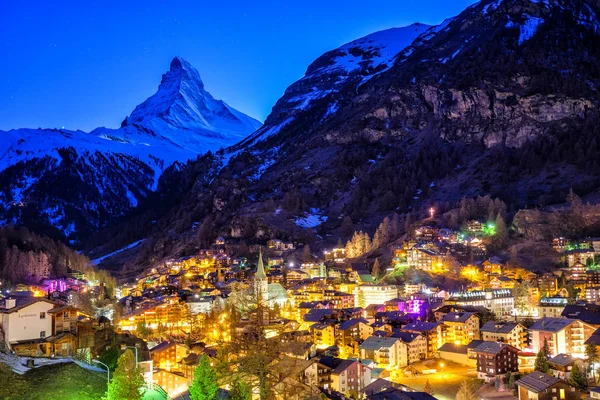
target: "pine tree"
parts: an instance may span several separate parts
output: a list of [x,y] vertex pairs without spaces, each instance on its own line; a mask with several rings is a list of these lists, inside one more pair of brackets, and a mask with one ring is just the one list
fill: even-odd
[[593,376],[593,382],[595,383],[596,381],[594,364],[598,362],[600,360],[600,356],[598,352],[598,348],[594,342],[590,342],[586,347],[585,352],[586,359]]
[[460,385],[459,390],[456,396],[456,400],[476,400],[477,398],[471,382],[466,380],[463,380]]
[[503,217],[499,213],[495,221],[495,228],[496,232],[494,240],[497,246],[501,246],[505,245],[508,239],[508,230],[505,222]]
[[313,259],[313,257],[309,245],[305,245],[303,249],[303,262],[308,263],[312,261]]
[[570,373],[569,379],[569,383],[571,384],[581,391],[585,391],[587,388],[587,379],[585,375],[581,370],[578,363],[574,363]]
[[144,393],[144,381],[140,369],[136,366],[136,362],[134,354],[131,350],[126,350],[119,358],[117,368],[109,385],[107,394],[105,398],[107,400],[142,400]]
[[200,359],[199,363],[194,372],[194,376],[191,384],[189,390],[191,400],[215,400],[218,392],[217,375],[211,366],[209,356],[203,355]]
[[509,372],[508,384],[508,388],[512,390],[514,390],[516,385],[515,384],[516,378],[514,373]]
[[372,270],[372,274],[375,279],[380,279],[382,275],[381,267],[380,265],[379,258],[377,258],[374,263]]
[[365,308],[366,306],[366,302],[365,295],[363,290],[359,288],[357,295],[357,303],[358,307]]
[[347,238],[349,238],[353,233],[353,224],[352,220],[349,216],[345,216],[343,220],[342,219],[341,232],[342,237]]
[[548,344],[546,339],[544,339],[544,344],[536,356],[535,365],[534,370],[544,373],[548,373],[549,369],[548,359],[549,357],[549,351]]
[[429,380],[426,380],[425,386],[423,391],[428,394],[432,396],[434,394],[431,386]]
[[240,379],[236,379],[233,383],[228,395],[228,400],[251,400],[252,396],[251,390],[246,383],[246,382]]

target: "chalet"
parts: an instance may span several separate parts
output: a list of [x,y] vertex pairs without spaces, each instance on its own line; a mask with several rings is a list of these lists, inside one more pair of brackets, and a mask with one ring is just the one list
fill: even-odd
[[44,298],[17,297],[4,299],[4,305],[0,310],[0,326],[4,334],[6,343],[11,347],[16,344],[31,341],[40,342],[52,335],[53,322],[49,312],[56,308],[56,304]]
[[566,254],[567,264],[569,268],[573,268],[574,265],[578,263],[581,264],[586,265],[588,260],[593,260],[596,253],[593,249],[572,249],[574,250],[569,250],[564,254]]
[[477,366],[478,378],[490,382],[496,381],[496,377],[503,378],[508,372],[518,372],[518,357],[519,349],[508,344],[496,342],[487,342],[485,341],[478,346],[474,350],[477,355]]
[[499,276],[495,276],[491,278],[489,284],[492,289],[511,289],[515,287],[516,281],[506,276],[500,275]]
[[532,399],[541,400],[579,400],[584,394],[568,383],[558,378],[537,371],[533,371],[516,382],[518,390],[518,396],[519,400],[528,400]]
[[527,331],[525,327],[518,323],[510,322],[489,321],[480,328],[483,341],[489,341],[500,342],[508,344],[522,350],[527,346]]
[[164,341],[149,350],[154,366],[169,371],[178,370],[180,365],[181,360],[185,358],[188,354],[188,350],[186,346],[174,342]]
[[333,357],[321,357],[318,361],[317,365],[318,373],[318,386],[327,389],[331,389],[344,394],[344,395],[358,398],[360,392],[371,383],[371,368],[355,360],[345,360]]
[[482,222],[476,220],[472,220],[467,223],[466,228],[467,232],[474,235],[482,234],[484,225]]
[[581,371],[585,371],[584,362],[582,359],[573,357],[567,354],[559,354],[548,360],[550,368],[550,374],[558,378],[565,380],[569,379],[570,375],[573,365],[577,364],[580,367]]
[[276,239],[272,239],[267,242],[268,249],[272,249],[277,251],[281,251],[294,250],[294,244],[289,242],[283,242],[282,240]]
[[407,258],[408,266],[417,269],[427,271],[442,271],[446,260],[446,255],[442,253],[434,246],[415,246],[407,251]]
[[341,323],[338,327],[337,331],[338,341],[338,345],[347,346],[351,345],[357,340],[365,340],[373,334],[373,327],[370,326],[369,321],[363,318],[358,319],[351,319],[347,321]]
[[484,272],[485,272],[489,274],[501,275],[503,263],[502,262],[499,258],[495,257],[491,257],[491,258],[483,262]]

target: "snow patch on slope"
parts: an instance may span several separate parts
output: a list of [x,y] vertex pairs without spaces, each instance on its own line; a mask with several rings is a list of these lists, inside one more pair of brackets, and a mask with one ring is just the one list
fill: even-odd
[[147,239],[142,239],[140,240],[132,243],[118,250],[95,259],[91,260],[92,264],[95,265],[99,264],[101,262],[106,259],[116,255],[125,251],[133,248],[137,246],[146,240]]
[[301,217],[295,219],[295,223],[299,226],[306,229],[310,228],[314,228],[318,226],[327,221],[328,217],[320,210],[315,208],[311,208],[310,210]]

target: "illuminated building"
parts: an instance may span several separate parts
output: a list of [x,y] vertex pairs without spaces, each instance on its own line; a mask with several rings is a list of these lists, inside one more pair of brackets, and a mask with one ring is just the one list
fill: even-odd
[[120,325],[123,330],[135,331],[140,324],[142,324],[150,329],[155,329],[160,325],[171,328],[174,327],[182,327],[186,323],[181,318],[184,313],[183,308],[184,310],[185,305],[163,303],[146,309],[135,310],[131,313],[123,316],[120,322]]
[[417,333],[423,335],[426,340],[426,358],[434,358],[438,350],[444,343],[444,325],[440,322],[431,323],[427,322],[416,322],[411,324],[406,325],[402,330],[406,332]]
[[362,359],[368,359],[378,364],[380,368],[392,368],[397,366],[400,367],[408,365],[406,361],[402,366],[402,360],[407,360],[407,348],[400,338],[371,336],[359,346]]
[[155,367],[169,371],[179,371],[180,362],[188,353],[187,346],[173,342],[165,341],[150,349],[149,352]]
[[505,343],[495,342],[487,342],[485,341],[478,346],[473,351],[477,354],[477,365],[478,379],[482,379],[486,382],[494,382],[498,376],[501,380],[507,373],[518,372],[518,357],[519,349]]
[[542,297],[538,305],[538,316],[541,318],[547,317],[554,318],[560,318],[562,313],[567,305],[568,303],[568,298],[564,297]]
[[345,249],[343,248],[335,248],[330,251],[325,251],[324,253],[326,262],[327,261],[332,261],[337,263],[341,263],[345,262]]
[[547,341],[551,355],[555,356],[561,353],[569,354],[575,357],[585,358],[585,341],[592,335],[596,328],[592,325],[588,324],[576,319],[558,318],[542,318],[534,323],[529,329],[531,341],[532,351],[536,353],[541,349],[545,341]]
[[319,348],[327,348],[336,345],[336,333],[335,326],[332,324],[317,323],[310,326],[310,331],[313,336],[313,341],[315,345]]
[[480,338],[479,318],[475,313],[465,312],[450,312],[441,319],[445,327],[446,333],[445,341],[450,343],[467,345],[473,340],[479,340]]
[[464,292],[451,293],[449,297],[445,304],[454,305],[484,307],[491,311],[500,318],[512,316],[513,311],[515,308],[514,298],[511,290],[507,289],[497,289],[493,290],[478,291]]
[[356,286],[353,291],[355,298],[355,305],[360,306],[358,303],[358,298],[359,292],[362,292],[362,296],[364,296],[365,306],[373,304],[385,304],[386,301],[394,299],[398,296],[398,290],[397,286],[393,285],[386,285],[382,284],[380,285],[364,285]]
[[446,256],[432,246],[425,247],[417,246],[407,250],[407,260],[408,266],[417,269],[430,272],[443,271],[444,267],[444,263],[446,260]]
[[483,325],[480,330],[483,341],[489,341],[506,343],[518,349],[523,350],[527,345],[527,330],[523,325],[513,322],[507,322],[489,321]]
[[372,335],[374,330],[367,320],[363,318],[358,319],[353,319],[346,321],[342,322],[338,327],[337,331],[338,341],[338,345],[348,346],[353,344],[357,339],[365,340]]

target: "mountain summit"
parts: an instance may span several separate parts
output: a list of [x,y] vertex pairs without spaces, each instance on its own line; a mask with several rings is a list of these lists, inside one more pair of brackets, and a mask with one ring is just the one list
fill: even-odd
[[206,90],[197,70],[181,57],[175,57],[171,62],[169,71],[164,75],[156,93],[137,107],[118,129],[98,128],[90,133],[60,129],[18,129],[0,133],[0,223],[24,224],[43,232],[51,234],[61,231],[66,237],[75,237],[77,233],[91,232],[134,207],[151,192],[157,188],[160,176],[172,163],[188,161],[206,153],[233,145],[261,126],[260,122],[234,109],[221,100],[217,100]]

